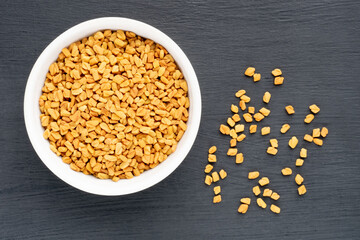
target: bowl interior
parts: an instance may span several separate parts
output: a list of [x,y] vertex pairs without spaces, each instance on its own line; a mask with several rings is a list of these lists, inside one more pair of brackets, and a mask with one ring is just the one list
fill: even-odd
[[[69,29],[54,40],[42,53],[37,60],[29,76],[25,92],[24,103],[24,112],[26,128],[31,142],[35,150],[40,158],[49,169],[58,177],[69,184],[79,189],[90,193],[102,195],[122,195],[137,192],[156,184],[165,178],[179,166],[190,150],[195,140],[200,123],[201,111],[201,99],[200,90],[196,75],[190,62],[179,46],[166,35],[157,29],[144,23],[130,19],[113,17],[115,18],[101,18],[87,21],[79,24]],[[91,176],[71,170],[68,164],[63,163],[60,157],[56,156],[49,148],[49,142],[43,138],[43,129],[40,122],[40,111],[38,102],[48,69],[51,63],[55,61],[63,48],[78,40],[91,35],[97,31],[106,29],[131,31],[142,37],[151,39],[165,47],[173,57],[181,70],[188,85],[188,93],[190,102],[189,117],[187,124],[188,127],[178,145],[177,150],[173,153],[163,162],[153,169],[146,171],[139,176],[114,182],[110,180],[101,180]]]

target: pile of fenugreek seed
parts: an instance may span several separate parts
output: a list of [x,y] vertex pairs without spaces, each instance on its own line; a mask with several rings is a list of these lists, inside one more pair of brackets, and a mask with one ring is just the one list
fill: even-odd
[[[243,153],[239,153],[237,147],[237,143],[243,141],[246,137],[244,132],[246,123],[249,123],[249,133],[253,134],[257,132],[257,124],[250,124],[250,123],[259,122],[270,115],[270,110],[264,107],[255,112],[255,108],[251,106],[245,106],[251,101],[250,97],[246,95],[246,91],[242,89],[236,92],[235,96],[240,99],[239,106],[232,104],[230,108],[233,115],[227,119],[227,125],[221,124],[219,129],[222,134],[230,136],[230,147],[227,151],[227,156],[235,156],[235,163],[239,164],[243,163],[244,159]],[[257,197],[256,202],[259,207],[265,209],[267,206],[263,198],[268,198],[272,201],[277,201],[281,196],[272,189],[268,188],[260,189],[269,185],[271,180],[264,175],[252,189],[253,194]],[[210,185],[215,182],[219,181],[219,174],[223,180],[227,175],[223,168],[218,174],[215,170],[211,173],[214,167],[213,165],[217,160],[215,153],[217,149],[216,145],[209,148],[208,163],[205,168],[205,173],[210,175],[205,175],[205,184]],[[312,142],[321,147],[324,141],[319,137],[325,138],[329,130],[325,127],[313,129],[312,134],[305,134],[304,141]],[[240,198],[240,205],[237,211],[242,214],[246,213],[251,202],[251,197]],[[299,185],[297,194],[302,195],[306,193],[306,188],[304,184],[304,178],[298,173],[294,179],[296,184]],[[281,69],[275,69],[271,72],[274,77],[274,85],[282,85],[284,81]],[[266,151],[269,155],[276,155],[278,152],[278,139],[272,138],[269,146]],[[308,124],[316,117],[313,115],[318,113],[321,109],[314,104],[309,107],[311,113],[306,116],[304,122]],[[255,73],[255,68],[250,67],[245,70],[245,76],[252,77],[254,82],[260,81],[261,77],[260,73]],[[295,167],[301,167],[307,157],[307,149],[301,148],[298,158],[295,163]],[[221,203],[220,186],[218,185],[214,187],[214,194],[213,203]],[[296,136],[292,136],[289,140],[288,144],[291,149],[295,149],[299,141]],[[260,175],[259,171],[248,172],[248,179],[251,180],[257,179]],[[290,167],[286,167],[281,170],[282,175],[287,176],[292,175],[293,171]],[[261,135],[266,135],[270,134],[271,130],[270,126],[261,127]],[[263,102],[266,104],[270,102],[271,96],[270,92],[265,92],[263,96]],[[290,124],[283,124],[280,131],[283,135],[290,130]],[[270,210],[278,214],[282,210],[276,205],[271,203]],[[294,107],[290,105],[285,107],[287,114],[291,115],[295,113]],[[239,107],[243,111],[242,116],[245,122],[244,124],[240,124],[241,118],[239,114]]]
[[175,151],[178,142],[182,137],[187,127],[189,102],[187,84],[173,58],[164,47],[149,39],[145,39],[131,32],[105,30],[73,43],[68,47],[63,49],[55,62],[50,65],[39,102],[41,113],[41,124],[45,128],[44,137],[49,140],[51,150],[62,157],[63,162],[70,164],[70,169],[87,174],[91,174],[100,179],[111,179],[115,181],[140,175],[144,171],[155,167]]

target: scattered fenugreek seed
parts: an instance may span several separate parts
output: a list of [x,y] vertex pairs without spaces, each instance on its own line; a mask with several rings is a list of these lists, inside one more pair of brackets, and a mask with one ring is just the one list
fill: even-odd
[[222,180],[223,179],[227,177],[227,172],[225,170],[221,169],[219,172],[219,174]]
[[313,141],[316,145],[321,146],[323,145],[323,140],[318,138],[313,138]]
[[294,114],[295,112],[294,108],[292,107],[294,106],[289,105],[285,107],[286,112],[290,115]]
[[269,141],[271,146],[275,148],[278,148],[278,140],[276,139],[270,139]]
[[260,174],[258,171],[252,171],[254,172],[249,172],[248,175],[248,179],[252,180],[258,178]]
[[304,135],[304,140],[308,142],[312,142],[313,141],[313,137],[311,135],[307,134]]
[[229,148],[227,152],[227,155],[230,156],[235,156],[237,154],[238,150],[237,148]]
[[251,134],[256,133],[257,129],[257,125],[250,125],[249,129],[249,133]]
[[320,128],[315,128],[316,129],[313,129],[312,135],[313,139],[315,137],[320,137]]
[[249,206],[246,204],[241,204],[238,209],[238,212],[244,214],[247,212]]
[[208,162],[213,163],[215,163],[217,160],[216,155],[212,154],[208,154]]
[[292,169],[290,168],[285,168],[281,170],[281,171],[284,176],[288,176],[292,174]]
[[321,135],[324,139],[328,134],[328,129],[326,127],[322,127],[321,131]]
[[212,172],[212,178],[213,182],[216,182],[220,180],[219,174],[215,171],[216,172]]
[[313,114],[309,114],[305,117],[304,122],[308,124],[312,122],[314,118],[314,115]]
[[270,210],[275,213],[278,214],[279,214],[281,210],[280,207],[277,206],[273,204],[270,206]]
[[255,68],[253,67],[248,67],[245,72],[244,74],[247,76],[252,77],[253,76],[255,72]]
[[246,94],[246,91],[242,89],[240,90],[237,92],[236,92],[235,96],[239,98],[243,95]]
[[220,203],[222,201],[221,196],[220,194],[213,197],[213,203]]
[[256,82],[261,80],[261,74],[259,73],[255,73],[253,76],[253,81]]
[[309,110],[310,109],[312,113],[317,114],[320,110],[320,109],[316,104],[312,104],[314,105],[309,106]]
[[271,94],[269,92],[265,92],[263,96],[263,102],[265,103],[269,103],[269,102],[271,98]]
[[267,205],[263,200],[262,198],[257,198],[257,205],[262,208],[264,209],[268,206]]
[[270,182],[270,181],[267,177],[263,177],[258,181],[260,182],[258,182],[260,186],[264,186],[269,184]]
[[210,173],[212,171],[213,167],[211,164],[207,164],[204,171],[206,173]]
[[213,190],[215,195],[218,195],[221,191],[221,187],[219,186],[215,186]]
[[297,174],[295,178],[295,182],[299,185],[301,185],[302,184],[304,180],[302,176],[299,174]]
[[278,151],[279,150],[271,146],[267,148],[267,153],[271,155],[276,155]]
[[284,80],[284,77],[275,77],[274,81],[274,85],[282,85]]
[[235,160],[236,164],[239,164],[243,163],[244,159],[243,153],[240,153],[236,154],[236,162]]
[[303,165],[304,161],[303,159],[297,159],[295,164],[297,167],[301,167]]
[[246,114],[243,114],[243,117],[246,122],[252,122],[253,120],[252,115],[248,113],[244,113]]
[[255,196],[257,196],[261,194],[261,190],[260,190],[259,186],[254,186],[253,188],[253,192]]
[[300,195],[304,195],[306,193],[306,189],[305,185],[301,185],[298,189],[298,194]]
[[208,175],[206,175],[205,178],[205,184],[207,185],[211,185],[212,181],[212,177]]
[[260,113],[266,117],[267,116],[270,114],[270,110],[264,107],[262,107],[259,111]]
[[281,197],[280,196],[278,193],[274,192],[273,192],[271,196],[271,199],[276,200],[277,200]]
[[240,202],[244,204],[250,205],[251,203],[251,199],[249,198],[241,198]]
[[213,147],[210,147],[208,152],[210,153],[208,154],[212,154],[216,152],[217,151],[217,147],[216,146],[211,146]]
[[237,106],[233,104],[231,106],[231,111],[235,113],[238,113],[239,110]]
[[261,135],[264,135],[262,136],[270,134],[270,130],[271,132],[270,127],[263,127],[261,130]]
[[300,157],[303,158],[307,158],[307,149],[303,148],[301,148],[300,153]]
[[282,71],[281,70],[276,68],[276,70],[275,68],[272,72],[272,75],[275,77],[282,75]]
[[298,144],[298,140],[297,137],[293,136],[289,141],[289,144],[290,148],[294,149],[297,145]]
[[282,126],[282,127],[280,131],[283,135],[285,133],[290,129],[290,125],[289,124],[285,124],[283,125]]
[[272,190],[267,188],[268,189],[264,189],[263,193],[263,197],[271,197],[273,191]]

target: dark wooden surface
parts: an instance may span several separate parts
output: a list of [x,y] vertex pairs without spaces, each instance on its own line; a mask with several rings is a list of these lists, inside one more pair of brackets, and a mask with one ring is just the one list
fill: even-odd
[[[360,43],[360,5],[358,1],[193,1],[19,1],[1,0],[0,5],[1,12],[0,25],[0,101],[1,105],[0,138],[0,239],[357,239],[360,233],[359,176],[360,158],[360,93]],[[53,175],[38,158],[27,137],[23,120],[23,95],[28,75],[39,54],[54,38],[70,27],[85,20],[104,16],[117,16],[133,18],[151,24],[167,34],[180,45],[191,61],[196,71],[202,92],[203,108],[201,125],[196,142],[183,164],[165,180],[153,187],[137,194],[117,197],[105,197],[88,194],[72,188]],[[257,110],[262,105],[261,96],[267,89],[272,93],[271,116],[260,124],[272,126],[271,136],[251,135],[238,147],[245,155],[245,163],[237,167],[233,160],[225,156],[229,139],[219,134],[218,127],[230,114],[229,105],[236,102],[234,91],[246,88]],[[304,176],[308,192],[305,196],[298,197],[293,177],[284,177],[279,173],[283,166],[293,166],[299,150],[291,151],[286,145],[290,135],[301,136],[313,128],[327,126],[330,132],[322,148],[300,141],[300,145],[308,148],[309,156],[302,168],[294,170]],[[237,214],[240,197],[250,196],[253,184],[246,177],[249,170],[258,170],[271,179],[271,187],[281,194],[278,204],[282,209],[280,216],[258,208],[254,200],[245,216]],[[228,172],[228,178],[221,182],[223,200],[221,204],[212,205],[212,189],[203,184],[204,175],[203,170],[207,160],[207,148],[214,144],[219,147],[217,169],[225,168]],[[304,125],[303,120],[311,103],[317,103],[322,109],[311,125]],[[244,68],[252,64],[263,76],[261,81],[255,84],[243,76]],[[284,71],[285,83],[282,87],[273,87],[270,72],[275,67],[279,67]],[[265,151],[270,136],[277,137],[281,146],[277,157],[269,157]],[[293,126],[287,135],[279,135],[279,127],[287,122]],[[291,117],[285,114],[283,107],[292,103],[297,113]]]

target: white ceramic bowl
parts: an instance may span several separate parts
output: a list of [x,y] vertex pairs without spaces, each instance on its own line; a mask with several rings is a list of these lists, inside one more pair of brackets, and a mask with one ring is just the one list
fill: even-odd
[[[78,189],[94,194],[111,196],[116,195],[123,195],[137,192],[153,186],[171,174],[183,161],[190,150],[196,138],[200,123],[201,113],[201,96],[198,81],[194,70],[190,62],[184,53],[176,43],[165,34],[159,30],[149,25],[132,19],[113,17],[95,19],[84,22],[77,25],[64,32],[48,45],[39,57],[31,70],[26,87],[24,99],[24,115],[26,128],[31,142],[36,152],[45,165],[58,177],[67,183]],[[188,93],[190,102],[189,117],[187,124],[188,127],[178,145],[177,150],[173,153],[162,163],[153,169],[146,171],[139,176],[129,179],[120,180],[116,183],[111,180],[101,180],[91,176],[71,170],[68,164],[63,163],[60,157],[56,156],[49,148],[49,142],[43,138],[43,129],[40,122],[40,112],[38,102],[48,69],[51,63],[55,61],[63,48],[78,40],[91,35],[97,31],[106,29],[131,31],[142,37],[151,39],[165,47],[174,58],[181,70],[188,84]]]

